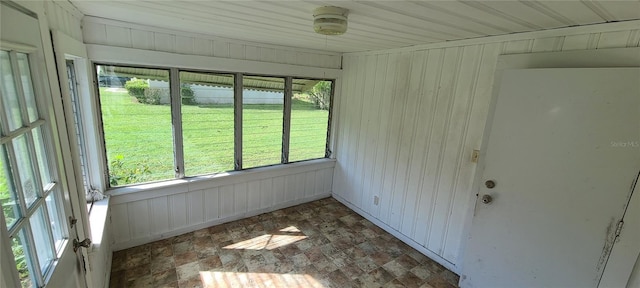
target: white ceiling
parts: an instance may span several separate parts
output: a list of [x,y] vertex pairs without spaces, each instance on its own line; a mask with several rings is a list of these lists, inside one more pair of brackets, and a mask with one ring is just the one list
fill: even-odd
[[[174,0],[152,1],[127,0],[123,1],[103,1],[69,0],[85,15],[105,18],[158,27],[247,41],[339,52],[351,52],[383,49],[454,40],[599,23],[640,19],[640,0],[614,1],[580,1],[576,0],[554,1],[405,1],[401,0],[391,1],[364,0],[358,1],[244,0],[227,1],[213,0],[206,1],[200,0],[178,1]],[[312,11],[319,6],[339,6],[350,10],[348,32],[340,36],[326,36],[313,33]]]

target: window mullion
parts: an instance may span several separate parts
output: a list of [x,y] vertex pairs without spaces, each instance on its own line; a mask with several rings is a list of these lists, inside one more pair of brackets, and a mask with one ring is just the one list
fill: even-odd
[[283,119],[282,142],[282,158],[281,163],[285,164],[289,162],[289,155],[290,135],[291,113],[293,92],[292,87],[292,77],[285,77],[284,97],[283,114]]
[[170,99],[172,116],[174,151],[174,165],[176,178],[184,178],[185,174],[184,163],[183,136],[182,130],[181,95],[181,90],[179,72],[178,68],[170,68]]
[[234,146],[235,170],[242,170],[243,165],[242,160],[242,151],[243,137],[242,133],[243,111],[243,73],[235,73],[234,76]]

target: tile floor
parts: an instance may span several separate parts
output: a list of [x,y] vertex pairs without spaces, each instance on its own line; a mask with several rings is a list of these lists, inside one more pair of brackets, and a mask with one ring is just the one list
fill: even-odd
[[332,198],[320,200],[208,228],[120,251],[114,252],[111,276],[111,287],[340,287],[456,287],[458,276],[397,239]]

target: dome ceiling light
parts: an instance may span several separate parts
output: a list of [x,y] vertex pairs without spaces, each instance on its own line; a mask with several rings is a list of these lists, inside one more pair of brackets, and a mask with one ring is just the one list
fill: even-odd
[[348,10],[344,8],[337,7],[331,6],[327,6],[321,7],[315,9],[313,14],[314,18],[314,29],[316,33],[326,35],[341,35],[345,33],[347,29],[347,22]]

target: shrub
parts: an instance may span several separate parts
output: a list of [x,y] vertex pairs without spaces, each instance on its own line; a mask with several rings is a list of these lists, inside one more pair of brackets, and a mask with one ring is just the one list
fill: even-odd
[[317,108],[324,110],[329,110],[330,105],[331,89],[332,83],[329,81],[320,81],[309,90],[308,94],[314,103]]
[[144,175],[151,173],[148,165],[142,164],[137,163],[138,168],[126,168],[123,161],[125,156],[121,155],[117,155],[114,160],[111,161],[109,167],[109,178],[110,186],[112,187],[129,184],[142,182]]
[[145,80],[133,78],[125,83],[125,88],[128,92],[128,94],[135,97],[140,103],[144,103],[145,94],[145,90],[149,88],[149,83]]
[[189,84],[181,84],[180,95],[181,93],[181,100],[182,104],[187,105],[196,105],[197,103],[195,99],[195,94]]
[[162,89],[152,88],[148,88],[144,90],[144,96],[142,100],[138,98],[139,102],[146,104],[159,105],[160,105],[161,95],[163,90]]

